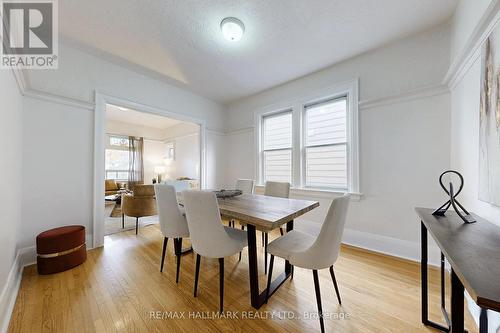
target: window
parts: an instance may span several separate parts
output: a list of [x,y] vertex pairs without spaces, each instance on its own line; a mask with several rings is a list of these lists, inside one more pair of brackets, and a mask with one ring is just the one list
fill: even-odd
[[304,106],[304,153],[305,187],[326,188],[340,189],[344,190],[348,188],[347,169],[347,98],[344,97]]
[[354,194],[359,194],[358,108],[358,80],[351,80],[301,96],[294,96],[293,100],[280,101],[255,113],[255,136],[258,140],[256,154],[256,177],[261,185],[270,180],[289,182],[294,189],[303,189],[348,192]]
[[262,159],[263,163],[262,168],[264,182],[269,181],[291,182],[292,178],[292,111],[286,111],[262,117]]
[[129,140],[127,137],[111,136],[109,137],[110,141],[110,143],[109,141],[110,146],[124,147],[128,147],[129,145]]
[[124,180],[128,180],[129,158],[129,154],[128,150],[110,149],[106,149],[105,154],[105,165],[106,179]]

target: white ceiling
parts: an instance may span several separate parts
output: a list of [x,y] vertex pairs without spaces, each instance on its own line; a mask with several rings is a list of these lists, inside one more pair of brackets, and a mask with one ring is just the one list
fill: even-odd
[[[59,0],[59,23],[62,40],[115,61],[130,64],[133,68],[162,78],[219,102],[226,103],[261,91],[315,71],[395,40],[426,29],[447,20],[454,11],[457,0],[107,0]],[[239,43],[231,43],[223,39],[219,26],[221,20],[228,16],[235,16],[245,23],[246,33]]]
[[109,120],[129,124],[159,129],[165,129],[172,126],[179,124],[184,122],[178,120],[148,113],[135,111],[128,109],[123,109],[119,107],[112,105],[108,104],[106,107],[106,119]]

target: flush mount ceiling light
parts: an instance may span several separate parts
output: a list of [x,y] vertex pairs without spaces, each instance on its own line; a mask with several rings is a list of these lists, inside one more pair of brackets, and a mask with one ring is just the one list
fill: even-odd
[[221,22],[221,30],[225,39],[232,42],[235,42],[240,41],[244,33],[245,28],[243,22],[242,23],[239,19],[232,17],[226,17],[228,18],[224,18]]

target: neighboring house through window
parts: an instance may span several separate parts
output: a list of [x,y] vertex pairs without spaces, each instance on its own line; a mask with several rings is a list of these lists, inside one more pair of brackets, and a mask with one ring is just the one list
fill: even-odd
[[129,170],[129,153],[128,149],[129,141],[127,137],[115,136],[109,136],[109,142],[105,151],[105,171],[106,179],[112,179],[124,181],[128,180]]

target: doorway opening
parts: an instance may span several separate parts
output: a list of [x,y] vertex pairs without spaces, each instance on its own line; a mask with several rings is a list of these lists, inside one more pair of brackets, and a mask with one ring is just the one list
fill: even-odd
[[[135,229],[140,232],[141,228],[158,223],[153,185],[159,183],[173,185],[178,192],[187,189],[203,189],[204,173],[204,123],[188,117],[171,112],[120,99],[98,94],[96,100],[95,137],[95,158],[94,223],[93,242],[95,247],[104,245],[104,236]],[[146,200],[128,200],[135,196],[147,195]]]

